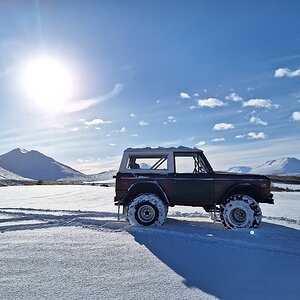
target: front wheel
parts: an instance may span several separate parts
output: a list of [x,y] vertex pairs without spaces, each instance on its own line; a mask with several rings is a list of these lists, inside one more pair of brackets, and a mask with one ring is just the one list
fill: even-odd
[[129,205],[128,210],[128,219],[131,225],[136,226],[149,226],[154,225],[152,226],[162,225],[165,221],[167,213],[167,208],[158,196],[154,194],[140,194],[133,199]]
[[254,199],[247,195],[240,194],[236,194],[229,197],[220,207],[220,214],[222,222],[226,228],[245,228],[258,227],[261,221],[262,217],[261,210],[258,203]]

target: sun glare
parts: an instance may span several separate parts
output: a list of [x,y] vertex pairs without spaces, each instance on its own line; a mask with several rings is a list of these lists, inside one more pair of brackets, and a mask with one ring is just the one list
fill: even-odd
[[40,57],[24,64],[21,77],[23,88],[30,100],[31,100],[40,108],[48,112],[63,112],[68,102],[73,94],[74,90],[72,77],[69,71],[64,64],[52,58],[46,57]]

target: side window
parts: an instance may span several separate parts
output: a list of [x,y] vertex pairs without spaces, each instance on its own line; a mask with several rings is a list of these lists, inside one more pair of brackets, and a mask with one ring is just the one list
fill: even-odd
[[127,165],[127,169],[131,169],[150,170],[167,170],[167,157],[168,156],[165,155],[161,156],[157,156],[153,157],[145,156],[130,156]]
[[204,162],[202,160],[200,156],[201,155],[190,153],[192,154],[176,154],[175,157],[175,167],[176,173],[191,173],[195,174],[200,173],[207,173]]

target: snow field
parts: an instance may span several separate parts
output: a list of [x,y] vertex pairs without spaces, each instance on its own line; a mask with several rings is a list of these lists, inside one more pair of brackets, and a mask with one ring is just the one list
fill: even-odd
[[261,204],[264,217],[261,225],[258,229],[226,230],[220,223],[214,224],[201,208],[191,207],[175,207],[170,209],[166,223],[160,227],[132,227],[124,220],[117,222],[117,207],[113,205],[114,188],[93,186],[24,186],[0,188],[0,282],[0,299],[181,299],[299,299],[300,289],[298,282],[300,262],[300,193],[275,193],[275,205]]
[[273,186],[282,188],[286,189],[287,188],[291,190],[300,190],[300,185],[298,184],[290,184],[280,183],[274,182],[276,183],[272,183]]
[[135,241],[133,235],[116,233],[85,230],[81,228],[55,228],[49,229],[11,233],[5,237],[5,245],[1,246],[2,259],[5,263],[0,272],[2,280],[0,290],[5,299],[139,299],[154,299],[165,298],[167,286],[169,296],[175,299],[181,296],[185,299],[191,299],[202,298],[213,299],[200,290],[187,288],[184,284],[181,277],[173,272],[144,246]]

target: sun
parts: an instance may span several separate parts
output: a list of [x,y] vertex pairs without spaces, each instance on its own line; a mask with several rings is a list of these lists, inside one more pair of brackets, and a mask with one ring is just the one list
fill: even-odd
[[38,58],[25,62],[22,67],[21,78],[23,89],[29,99],[32,100],[35,105],[48,112],[62,112],[66,106],[68,102],[72,97],[74,93],[74,86],[71,72],[63,63],[56,59],[49,57],[38,57]]

